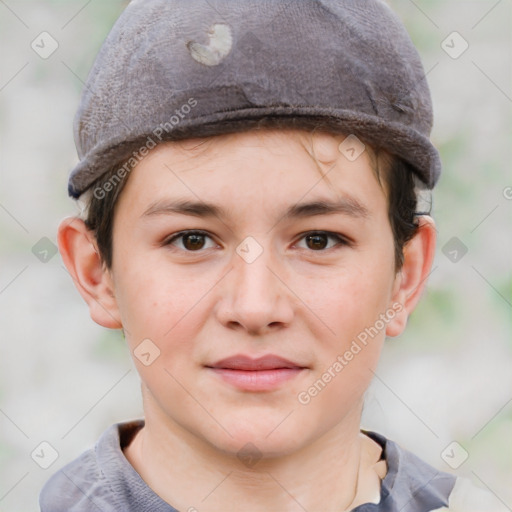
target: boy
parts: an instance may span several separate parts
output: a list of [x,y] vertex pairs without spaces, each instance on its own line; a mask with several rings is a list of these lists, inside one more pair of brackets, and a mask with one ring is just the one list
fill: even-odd
[[432,264],[436,230],[429,214],[416,209],[419,189],[433,189],[440,172],[439,155],[428,139],[432,124],[431,100],[419,57],[401,23],[380,0],[275,2],[134,0],[124,11],[102,47],[85,87],[75,126],[80,161],[69,177],[69,194],[84,204],[83,218],[65,219],[59,227],[59,247],[65,264],[98,325],[123,331],[141,378],[145,418],[111,426],[91,449],[56,473],[41,492],[41,511],[327,511],[366,511],[501,510],[488,496],[461,479],[436,470],[381,435],[360,430],[362,403],[386,336],[399,336],[419,299]]

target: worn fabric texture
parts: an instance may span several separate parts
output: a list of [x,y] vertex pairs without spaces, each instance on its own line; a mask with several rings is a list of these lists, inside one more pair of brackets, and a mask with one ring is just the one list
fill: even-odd
[[[127,445],[136,433],[144,424],[144,420],[136,420],[112,425],[104,432],[95,446],[62,468],[50,478],[41,492],[40,499],[41,512],[178,512],[175,508],[163,501],[142,479],[123,454],[122,447]],[[380,504],[371,503],[358,506],[352,511],[357,512],[426,512],[436,510],[448,510],[449,498],[456,481],[456,477],[439,471],[422,461],[418,457],[376,432],[364,432],[383,447],[383,457],[386,461],[388,471],[381,484]],[[470,508],[463,511],[468,512],[484,510]],[[200,509],[200,503],[191,505]],[[338,509],[333,503],[333,511]]]
[[420,57],[402,23],[384,2],[379,0],[134,0],[125,9],[103,44],[86,82],[74,125],[79,162],[70,174],[68,191],[75,199],[106,171],[132,158],[132,167],[158,142],[247,130],[260,126],[285,126],[309,129],[317,128],[348,135],[353,134],[366,144],[385,149],[405,160],[428,189],[434,187],[441,170],[440,155],[429,139],[433,120],[431,98]]

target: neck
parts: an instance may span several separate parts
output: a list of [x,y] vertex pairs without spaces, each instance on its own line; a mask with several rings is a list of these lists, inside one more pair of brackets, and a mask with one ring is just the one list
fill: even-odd
[[200,510],[204,512],[238,509],[241,502],[246,512],[255,512],[272,510],[293,511],[335,509],[341,511],[354,507],[358,485],[358,475],[368,473],[368,469],[378,458],[380,451],[376,444],[359,431],[360,410],[346,417],[342,425],[338,425],[310,444],[291,453],[277,457],[266,457],[264,453],[256,463],[249,461],[245,466],[236,454],[222,451],[174,423],[163,421],[157,411],[146,410],[146,424],[125,450],[126,457],[149,486],[164,500],[179,510]]

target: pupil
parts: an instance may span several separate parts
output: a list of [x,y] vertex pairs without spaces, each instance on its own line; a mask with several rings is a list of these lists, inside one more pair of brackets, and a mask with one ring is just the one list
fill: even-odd
[[312,248],[325,248],[326,245],[325,240],[326,239],[325,235],[320,234],[316,234],[314,235],[309,235],[306,237],[308,242],[313,241],[314,245],[314,247],[309,247]]
[[[188,234],[190,235],[185,235],[185,240],[184,244],[187,249],[196,249],[201,248],[204,243],[202,239],[204,235],[198,234]],[[192,240],[192,244],[186,242],[190,242],[191,241],[189,240]]]

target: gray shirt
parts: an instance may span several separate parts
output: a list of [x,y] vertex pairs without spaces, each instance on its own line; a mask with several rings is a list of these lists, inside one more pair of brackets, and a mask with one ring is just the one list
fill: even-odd
[[[122,448],[128,445],[136,432],[144,426],[144,420],[136,420],[128,422],[114,424],[103,433],[94,447],[88,450],[62,468],[50,478],[41,491],[40,502],[41,512],[178,512],[175,508],[162,500],[144,481],[125,457]],[[449,497],[457,480],[455,476],[437,470],[406,450],[377,433],[365,431],[367,435],[383,447],[382,457],[386,460],[388,471],[381,485],[381,498],[379,504],[364,504],[355,508],[353,512],[429,512],[448,505]]]

